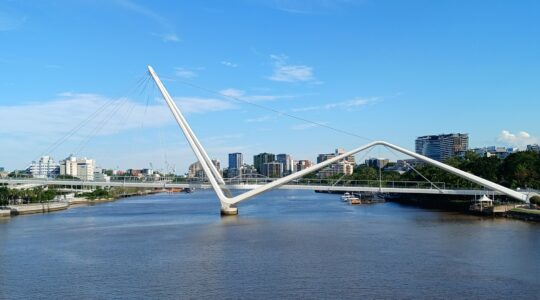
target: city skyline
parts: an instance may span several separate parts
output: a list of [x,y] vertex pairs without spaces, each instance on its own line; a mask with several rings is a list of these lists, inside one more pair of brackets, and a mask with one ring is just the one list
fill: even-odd
[[[227,97],[255,103],[372,139],[384,139],[414,150],[414,138],[424,135],[458,132],[469,132],[471,148],[495,145],[519,147],[537,143],[539,134],[535,112],[540,109],[537,93],[538,62],[535,58],[540,46],[534,39],[540,27],[535,14],[540,4],[530,1],[514,4],[487,5],[481,2],[470,4],[465,12],[447,3],[419,3],[399,4],[339,1],[333,4],[315,0],[310,6],[294,1],[237,1],[215,4],[211,10],[202,3],[148,4],[139,1],[85,2],[62,3],[29,1],[3,3],[0,7],[0,34],[3,44],[0,54],[2,96],[0,102],[2,146],[0,150],[0,166],[10,169],[23,169],[42,154],[59,159],[78,149],[76,156],[92,157],[106,167],[126,169],[154,164],[158,170],[173,166],[178,170],[186,170],[194,157],[160,97],[147,88],[147,95],[131,95],[128,102],[96,136],[86,140],[95,126],[90,126],[64,143],[52,153],[42,153],[55,141],[105,103],[118,99],[143,75],[147,64],[153,64],[211,156],[225,163],[228,153],[242,152],[247,158],[261,152],[290,153],[295,157],[312,160],[316,155],[337,147],[350,149],[369,141],[334,132],[247,105]],[[189,85],[201,86],[223,95],[211,94]]]

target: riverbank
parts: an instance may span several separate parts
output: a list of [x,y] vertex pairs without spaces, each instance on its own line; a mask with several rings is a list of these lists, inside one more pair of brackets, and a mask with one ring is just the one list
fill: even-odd
[[523,208],[515,208],[506,212],[506,217],[514,219],[517,219],[527,221],[536,222],[540,222],[540,210],[527,209]]
[[11,215],[23,215],[27,214],[46,213],[56,211],[64,210],[69,207],[69,203],[63,202],[47,202],[49,203],[26,204],[16,205],[12,205],[5,207],[10,210]]
[[141,191],[120,194],[113,197],[92,199],[81,197],[72,198],[62,202],[57,202],[35,203],[29,204],[9,205],[0,207],[0,217],[8,217],[20,215],[33,214],[47,213],[69,209],[71,207],[77,207],[82,205],[86,205],[110,202],[129,197],[155,194],[163,192],[162,190],[147,190]]
[[428,209],[458,212],[469,215],[481,215],[486,217],[515,219],[533,222],[540,222],[540,210],[531,209],[516,207],[517,204],[507,204],[495,205],[493,208],[481,213],[470,210],[471,200],[449,195],[438,195],[434,197],[433,195],[411,194],[403,195],[386,200],[389,202],[395,202],[400,204],[413,206]]
[[5,209],[0,209],[0,218],[10,217],[11,215],[11,210]]

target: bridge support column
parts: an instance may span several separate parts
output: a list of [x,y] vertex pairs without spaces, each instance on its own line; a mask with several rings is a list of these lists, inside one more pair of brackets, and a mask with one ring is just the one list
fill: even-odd
[[224,216],[237,215],[238,213],[238,208],[236,207],[231,206],[227,205],[222,205],[221,208],[221,215]]

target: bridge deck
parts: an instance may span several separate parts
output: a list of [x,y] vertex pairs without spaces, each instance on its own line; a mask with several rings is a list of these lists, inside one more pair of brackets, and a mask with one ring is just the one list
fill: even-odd
[[[339,191],[346,192],[371,192],[394,193],[427,194],[462,195],[478,195],[485,194],[488,190],[474,189],[438,189],[431,187],[422,188],[420,187],[385,187],[350,185],[336,185],[314,184],[302,184],[286,184],[279,187],[280,189],[299,190]],[[113,181],[109,182],[89,181],[56,180],[38,179],[0,179],[0,183],[17,184],[33,184],[63,186],[81,186],[81,188],[94,187],[127,187],[136,188],[187,188],[204,189],[211,188],[210,184],[202,183],[173,183],[165,181],[149,182],[127,182]],[[264,184],[249,184],[229,184],[224,186],[232,190],[251,190]],[[490,190],[489,194],[494,194]],[[501,194],[496,191],[495,194]]]

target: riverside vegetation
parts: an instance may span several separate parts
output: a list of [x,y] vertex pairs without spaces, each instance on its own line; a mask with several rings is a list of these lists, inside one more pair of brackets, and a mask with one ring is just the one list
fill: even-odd
[[[490,157],[482,157],[472,152],[468,152],[463,158],[453,157],[444,162],[449,165],[491,181],[513,189],[521,188],[522,189],[540,189],[540,153],[527,151],[510,154],[504,161],[494,156]],[[426,164],[422,164],[414,168],[420,173],[433,182],[444,182],[447,187],[473,187],[476,185],[462,178]],[[379,181],[379,170],[375,168],[364,165],[360,165],[355,168],[353,175],[343,177],[341,180],[368,180]],[[419,174],[411,170],[403,174],[393,171],[389,171],[381,170],[380,179],[384,181],[426,181]],[[337,179],[343,176],[337,175],[331,179]],[[391,162],[388,166],[392,166]]]
[[[12,189],[5,186],[0,186],[0,206],[10,205],[15,203],[22,204],[30,204],[45,203],[53,201],[56,196],[64,194],[53,188],[46,188],[40,187],[25,189]],[[94,191],[80,194],[77,196],[91,201],[100,200],[108,200],[138,194],[144,190],[140,188],[121,188],[105,189],[98,187]]]
[[5,205],[12,203],[17,200],[19,200],[24,203],[38,203],[49,202],[53,200],[59,193],[54,189],[44,189],[43,187],[39,187],[30,189],[10,189],[4,186],[0,187],[0,206]]

